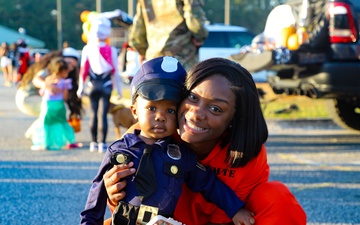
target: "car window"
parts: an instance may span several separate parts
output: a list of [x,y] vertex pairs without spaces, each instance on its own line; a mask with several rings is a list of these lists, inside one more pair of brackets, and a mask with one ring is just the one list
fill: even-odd
[[356,0],[350,0],[351,3],[356,6],[357,10],[359,10],[360,5],[360,1]]
[[223,32],[209,32],[208,38],[205,41],[202,47],[213,48],[240,48],[245,45],[250,45],[254,35],[248,32],[225,32],[221,31]]
[[357,25],[359,28],[360,24],[359,26],[360,22],[360,1],[358,0],[350,0],[350,1],[354,6],[355,10],[354,14],[355,12],[355,16],[357,19],[357,24],[359,25]]

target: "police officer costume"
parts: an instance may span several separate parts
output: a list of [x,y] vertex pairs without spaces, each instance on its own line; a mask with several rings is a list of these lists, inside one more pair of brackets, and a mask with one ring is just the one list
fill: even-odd
[[[83,225],[89,220],[96,220],[98,224],[102,224],[106,206],[107,194],[103,182],[103,174],[115,164],[134,162],[134,166],[137,170],[136,174],[125,178],[128,184],[125,188],[126,196],[118,205],[113,215],[113,224],[144,224],[157,215],[172,217],[176,205],[182,190],[183,182],[194,192],[201,192],[205,199],[216,204],[226,212],[231,219],[244,204],[234,193],[230,188],[218,180],[214,172],[206,168],[196,161],[196,155],[185,147],[179,144],[170,136],[156,141],[153,145],[149,146],[138,137],[140,130],[136,130],[132,133],[127,134],[121,139],[110,145],[91,188],[85,210],[81,214]],[[132,81],[131,88],[132,97],[138,94],[147,99],[154,101],[164,99],[173,100],[182,101],[183,85],[186,73],[180,63],[176,60],[176,70],[169,72],[164,64],[169,59],[174,61],[174,58],[165,56],[154,59],[144,63]],[[152,165],[145,163],[144,157],[150,158]],[[139,184],[136,180],[144,180],[146,184]],[[144,151],[148,153],[145,157]],[[142,176],[143,172],[148,174]]]

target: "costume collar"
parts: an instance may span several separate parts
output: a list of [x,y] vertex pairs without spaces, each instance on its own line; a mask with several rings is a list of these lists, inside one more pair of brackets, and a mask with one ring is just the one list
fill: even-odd
[[[133,133],[126,134],[125,136],[127,136],[130,138],[126,138],[125,141],[128,148],[140,146],[138,145],[145,145],[145,142],[139,138],[140,130],[136,129],[135,129]],[[165,149],[166,151],[166,146],[167,148],[168,144],[174,143],[173,142],[171,137],[167,137],[160,139],[155,142],[154,142],[153,146],[156,145],[160,147],[161,149]]]

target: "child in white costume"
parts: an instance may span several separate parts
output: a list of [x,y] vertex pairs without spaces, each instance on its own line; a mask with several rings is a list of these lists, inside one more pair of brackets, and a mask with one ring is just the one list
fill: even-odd
[[[110,34],[111,26],[110,20],[105,17],[99,17],[92,21],[88,39],[89,39],[88,43],[84,47],[82,51],[80,72],[79,77],[79,88],[77,93],[80,98],[84,93],[84,86],[85,82],[89,77],[89,84],[87,94],[90,99],[91,110],[90,121],[90,130],[91,136],[90,151],[97,151],[101,153],[105,152],[107,148],[106,141],[108,128],[107,115],[111,96],[114,85],[120,97],[122,96],[121,89],[121,81],[117,66],[117,51],[114,47],[107,44],[106,41]],[[101,137],[98,139],[98,113],[100,113]],[[100,100],[102,101],[102,105],[100,109],[99,105]]]

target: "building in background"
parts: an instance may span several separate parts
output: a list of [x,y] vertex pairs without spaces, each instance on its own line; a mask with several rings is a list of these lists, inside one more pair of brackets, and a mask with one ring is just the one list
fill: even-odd
[[40,48],[44,48],[45,46],[45,42],[27,35],[25,34],[27,33],[21,33],[17,31],[11,29],[4,26],[0,25],[0,43],[2,42],[13,43],[17,42],[20,39],[24,39],[27,44],[28,47],[33,49]]

